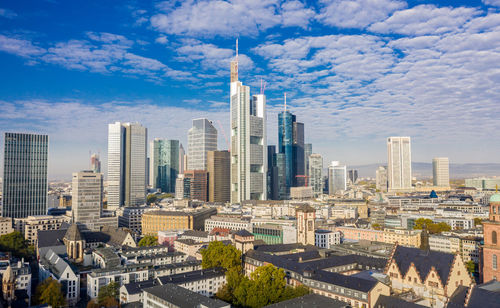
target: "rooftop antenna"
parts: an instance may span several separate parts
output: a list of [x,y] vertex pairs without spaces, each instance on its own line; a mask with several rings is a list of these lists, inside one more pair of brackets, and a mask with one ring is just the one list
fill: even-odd
[[284,94],[284,111],[286,112],[287,107],[286,100],[286,91]]

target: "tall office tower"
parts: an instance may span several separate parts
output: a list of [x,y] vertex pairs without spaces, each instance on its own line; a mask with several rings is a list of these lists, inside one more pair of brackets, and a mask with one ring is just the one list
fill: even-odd
[[179,150],[180,146],[178,140],[170,140],[156,138],[150,142],[150,181],[152,188],[158,189],[164,193],[175,193],[175,188],[177,176],[179,173]]
[[17,133],[8,133],[7,131],[4,135],[4,160],[2,217],[22,218],[35,215],[45,215],[47,212],[47,195],[48,191],[47,176],[48,150],[48,135]]
[[186,153],[182,144],[180,144],[179,147],[179,174],[183,174],[187,166],[186,167],[185,162],[187,162],[187,160],[185,160]]
[[324,187],[323,180],[323,157],[319,154],[311,154],[309,157],[309,172],[308,170],[309,176],[309,184],[312,188],[314,196],[317,197],[323,193],[323,185]]
[[304,145],[304,160],[305,170],[304,168],[305,174],[306,176],[310,176],[309,171],[309,158],[312,153],[312,145],[311,143],[307,143],[305,144]]
[[103,188],[103,178],[102,173],[96,173],[92,171],[82,171],[73,173],[72,178],[72,218],[74,223],[84,224],[88,229],[93,230],[93,223],[99,221],[101,215]]
[[388,161],[388,166],[387,173],[389,190],[394,189],[396,190],[401,189],[411,189],[412,185],[411,156],[411,148],[410,137],[390,137],[387,139]]
[[305,156],[304,143],[304,123],[294,122],[293,125],[293,140],[294,162],[294,186],[296,187],[301,186],[305,186],[305,177],[297,177],[306,175],[305,168],[305,159],[304,154]]
[[108,209],[116,209],[121,206],[137,206],[145,203],[146,195],[146,174],[147,140],[147,129],[137,123],[126,123],[116,122],[108,125]]
[[188,132],[188,155],[189,157],[187,169],[192,170],[206,170],[207,166],[207,151],[217,151],[217,131],[210,121],[204,118],[199,119],[194,119],[192,126]]
[[91,155],[91,170],[95,173],[101,173],[101,163],[100,159],[99,154],[95,153]]
[[275,158],[276,156],[276,164],[278,172],[277,178],[278,184],[277,183],[278,189],[278,198],[279,200],[283,200],[288,199],[289,195],[289,190],[287,190],[286,181],[286,171],[285,154],[283,153],[276,153]]
[[350,183],[355,184],[357,182],[358,176],[358,170],[354,169],[352,169],[348,171],[348,176]]
[[229,151],[207,151],[207,161],[208,183],[208,202],[230,202],[230,155]]
[[146,177],[145,175],[146,181],[146,187],[149,187],[151,185],[150,182],[150,168],[151,170],[150,165],[151,165],[150,162],[150,157],[147,157],[146,160]]
[[385,166],[379,166],[376,171],[376,189],[382,192],[386,192],[388,187],[387,174],[387,167]]
[[338,161],[332,161],[329,167],[329,195],[333,195],[338,192],[346,190],[347,184],[347,173],[346,166],[341,166]]
[[276,146],[270,144],[267,148],[267,165],[268,163],[267,172],[267,200],[278,200],[279,198],[278,170],[276,152]]
[[[189,183],[189,191],[190,199],[195,200],[204,201],[208,201],[208,174],[206,170],[185,170],[184,175],[184,183]],[[187,189],[185,187],[184,194],[185,194]]]
[[448,187],[450,186],[449,179],[449,159],[446,157],[436,157],[438,158],[433,158],[433,185],[435,186]]
[[[267,196],[267,169],[266,122],[266,99],[264,95],[260,94],[250,97],[250,88],[242,84],[238,79],[238,56],[236,52],[236,58],[231,63],[230,106],[231,124],[231,202],[236,203],[247,200],[265,200]],[[189,156],[189,160],[193,159]]]

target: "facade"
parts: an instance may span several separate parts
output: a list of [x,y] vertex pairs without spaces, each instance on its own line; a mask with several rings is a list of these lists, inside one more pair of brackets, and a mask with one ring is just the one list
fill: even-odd
[[94,223],[100,220],[101,215],[103,192],[103,175],[100,173],[96,173],[92,171],[83,171],[79,172],[73,173],[72,182],[72,217],[73,223],[83,224],[90,230],[94,230]]
[[101,173],[101,163],[99,154],[95,153],[91,155],[91,170],[96,173]]
[[312,144],[310,143],[305,143],[304,146],[304,154],[305,170],[304,168],[305,174],[306,176],[310,176],[309,171],[309,158],[312,153],[313,155],[312,148]]
[[279,200],[279,190],[278,173],[278,169],[276,151],[276,146],[270,144],[267,148],[267,165],[268,163],[267,172],[267,200]]
[[151,187],[159,190],[164,193],[174,193],[175,191],[176,180],[180,170],[180,166],[179,155],[180,145],[178,140],[169,140],[156,138],[150,142],[150,180],[149,180]]
[[232,230],[244,230],[251,231],[252,225],[249,219],[245,219],[241,218],[224,216],[215,215],[205,220],[205,226],[204,231],[209,232],[209,233],[215,228],[227,229]]
[[208,189],[208,202],[229,202],[230,200],[231,189],[230,184],[230,155],[229,151],[208,151],[207,154]]
[[202,230],[204,227],[205,220],[211,216],[216,214],[217,210],[214,208],[208,208],[190,212],[170,211],[156,210],[143,213],[142,218],[142,235],[157,235],[158,231],[181,230]]
[[146,187],[147,129],[138,123],[124,123],[116,122],[108,125],[108,209],[116,209],[121,206],[136,206],[144,204],[146,200]]
[[299,175],[305,176],[304,139],[304,124],[296,121],[296,116],[286,110],[286,100],[285,103],[285,110],[278,115],[278,152],[284,154],[284,168],[286,194],[289,195],[290,187],[304,186],[304,179],[296,176]]
[[0,217],[0,236],[3,235],[11,233],[14,231],[13,224],[13,219],[8,217]]
[[6,132],[4,136],[4,165],[2,211],[2,217],[21,218],[34,215],[45,215],[47,212],[47,195],[48,191],[47,176],[48,150],[48,135],[17,133],[12,133]]
[[299,207],[296,209],[297,229],[297,242],[304,245],[315,245],[315,233],[314,235],[315,227],[315,209],[310,206],[305,205]]
[[349,181],[351,184],[355,184],[357,182],[358,178],[358,170],[354,169],[352,169],[348,171],[348,177]]
[[15,220],[15,224],[16,230],[22,233],[31,246],[32,245],[36,246],[38,238],[38,231],[53,230],[58,230],[63,223],[71,223],[71,218],[67,216],[63,215],[59,216],[45,215],[41,215],[39,216],[29,216],[25,218]]
[[482,250],[482,262],[480,265],[482,281],[484,282],[488,282],[493,279],[498,280],[500,277],[500,268],[499,264],[500,252],[500,241],[499,237],[500,231],[500,194],[495,194],[490,197],[490,207],[489,220],[483,221],[484,243]]
[[450,186],[449,179],[449,161],[448,157],[438,157],[433,159],[432,163],[433,167],[433,185],[435,186],[444,187],[448,187]]
[[345,191],[347,188],[347,170],[345,165],[341,166],[338,161],[332,161],[328,169],[329,175],[328,173],[329,181],[329,195],[333,195],[338,192]]
[[126,228],[137,234],[142,234],[142,216],[146,209],[146,207],[125,207],[123,209],[118,217],[118,227]]
[[387,139],[388,161],[387,175],[388,181],[388,186],[389,190],[408,190],[412,188],[412,180],[411,157],[411,146],[410,137],[390,137]]
[[267,148],[266,144],[267,140],[266,133],[266,97],[262,94],[255,95],[250,98],[250,88],[242,84],[238,79],[238,59],[236,54],[236,59],[231,62],[230,106],[231,122],[231,203],[239,203],[246,200],[265,200],[267,196]]
[[473,187],[480,190],[490,189],[491,190],[495,190],[498,185],[500,188],[500,178],[471,178],[469,179],[465,179],[465,186],[468,187]]
[[387,174],[387,167],[385,166],[379,166],[376,171],[376,188],[377,190],[382,192],[386,192],[388,187]]
[[189,199],[190,197],[190,179],[184,177],[184,174],[179,174],[176,180],[176,184],[175,188],[176,188],[175,194],[175,198],[178,199]]
[[179,147],[179,172],[177,173],[182,174],[183,174],[185,169],[187,169],[187,163],[186,165],[187,160],[185,159],[186,155],[186,154],[185,150],[182,144],[180,144]]
[[220,300],[209,298],[195,292],[172,283],[168,283],[163,285],[159,285],[143,290],[143,308],[161,308],[184,307],[225,308],[230,308],[231,305]]
[[32,276],[31,269],[28,262],[23,263],[22,261],[13,262],[9,261],[7,266],[2,274],[2,287],[3,299],[9,304],[15,300],[16,300],[16,291],[25,291],[29,299],[31,296],[31,288]]
[[50,277],[62,284],[64,287],[64,293],[67,303],[71,306],[75,305],[80,300],[80,276],[64,259],[51,250],[49,250],[39,261],[39,279],[42,281]]
[[336,231],[326,230],[317,229],[319,230],[315,230],[315,246],[319,247],[320,248],[330,249],[332,246],[337,245],[341,243],[341,236],[340,232]]
[[308,159],[309,170],[308,171],[309,180],[309,184],[312,188],[314,197],[316,197],[322,194],[324,185],[323,180],[323,157],[319,154],[311,154]]
[[[208,174],[206,170],[185,170],[184,175],[184,185],[187,181],[189,184],[189,198],[193,200],[208,201]],[[186,189],[184,189],[184,194],[186,194]]]
[[204,118],[194,119],[192,125],[188,132],[188,158],[187,170],[207,170],[207,151],[217,151],[217,131],[213,125],[212,122]]

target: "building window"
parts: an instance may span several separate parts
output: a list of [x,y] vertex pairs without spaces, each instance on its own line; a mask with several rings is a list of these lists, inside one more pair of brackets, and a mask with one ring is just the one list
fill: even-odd
[[493,254],[492,261],[492,266],[494,270],[497,270],[497,255],[495,254]]
[[497,244],[497,233],[498,232],[494,231],[492,233],[492,242],[493,244]]

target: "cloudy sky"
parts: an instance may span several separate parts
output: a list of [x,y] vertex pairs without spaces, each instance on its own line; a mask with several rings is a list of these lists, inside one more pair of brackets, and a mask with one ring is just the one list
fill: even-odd
[[451,162],[500,162],[500,0],[438,1],[367,0],[297,1],[262,0],[194,1],[132,1],[120,3],[112,1],[34,1],[14,0],[0,2],[0,131],[44,132],[50,135],[50,178],[69,178],[71,173],[88,166],[89,151],[100,152],[106,170],[107,124],[116,121],[139,121],[149,128],[149,137],[179,139],[185,145],[192,118],[205,117],[214,121],[219,131],[219,148],[227,148],[221,129],[229,130],[229,62],[234,55],[235,38],[239,37],[240,80],[251,87],[254,93],[259,92],[262,78],[268,100],[268,144],[275,144],[277,137],[277,114],[283,107],[283,92],[287,92],[289,107],[305,125],[307,142],[313,143],[313,151],[324,155],[325,161],[339,160],[349,165],[386,162],[385,137],[393,135],[412,136],[413,161],[428,162],[435,156],[449,156]]

